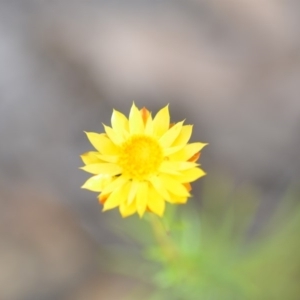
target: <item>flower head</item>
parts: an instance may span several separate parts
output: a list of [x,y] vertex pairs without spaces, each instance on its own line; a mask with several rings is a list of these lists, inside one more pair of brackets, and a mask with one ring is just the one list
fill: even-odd
[[164,213],[166,201],[175,204],[184,204],[190,196],[190,183],[205,175],[205,173],[196,162],[200,155],[200,150],[207,144],[203,143],[188,143],[192,132],[192,125],[183,125],[184,121],[174,124],[170,123],[170,118],[168,106],[161,109],[154,118],[146,108],[138,109],[133,102],[128,118],[114,109],[111,120],[111,127],[104,125],[105,133],[86,132],[88,139],[97,151],[85,152],[81,157],[85,165],[82,169],[94,175],[81,187],[92,191],[100,192],[99,200],[103,205],[104,211],[118,207],[122,216],[126,217],[137,212],[141,217],[146,211],[150,211],[160,216]]

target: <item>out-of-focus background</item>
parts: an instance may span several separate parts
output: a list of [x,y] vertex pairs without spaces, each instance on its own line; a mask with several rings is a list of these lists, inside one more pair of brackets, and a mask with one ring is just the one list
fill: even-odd
[[[299,182],[300,168],[300,2],[296,0],[204,0],[114,1],[96,0],[84,1],[0,0],[0,295],[0,300],[69,300],[120,299],[133,284],[129,279],[108,274],[101,269],[102,246],[114,241],[106,222],[112,216],[118,221],[117,213],[102,214],[95,194],[79,189],[88,176],[77,168],[82,165],[78,155],[91,149],[83,131],[102,131],[102,123],[109,123],[112,107],[127,114],[133,100],[140,107],[147,106],[153,113],[168,103],[175,122],[186,118],[186,123],[195,124],[193,139],[210,143],[201,158],[204,170],[221,170],[237,182],[250,184],[260,191],[263,200],[253,227],[254,232],[258,230],[290,184]],[[195,198],[201,189],[195,184]]]

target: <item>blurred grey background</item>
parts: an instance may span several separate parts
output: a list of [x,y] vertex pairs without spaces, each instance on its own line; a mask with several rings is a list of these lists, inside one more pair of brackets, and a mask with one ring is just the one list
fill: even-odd
[[109,123],[112,107],[127,114],[133,99],[139,107],[145,106],[154,112],[168,103],[175,122],[186,118],[186,123],[195,124],[193,139],[209,143],[201,158],[205,171],[221,170],[239,182],[248,182],[261,190],[265,200],[257,220],[258,225],[291,183],[298,183],[300,168],[300,98],[300,2],[296,0],[162,0],[118,1],[90,0],[86,1],[0,0],[0,250],[0,300],[41,300],[64,299],[69,300],[120,299],[131,283],[122,278],[105,276],[95,262],[99,260],[99,247],[112,239],[105,222],[111,215],[102,213],[95,194],[79,189],[88,176],[77,168],[82,164],[78,156],[91,148],[82,131],[102,131],[102,122]]

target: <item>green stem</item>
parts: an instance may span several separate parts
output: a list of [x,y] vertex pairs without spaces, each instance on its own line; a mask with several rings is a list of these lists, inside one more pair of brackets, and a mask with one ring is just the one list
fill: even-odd
[[153,214],[150,214],[149,218],[154,234],[155,237],[159,245],[163,251],[167,259],[172,260],[176,259],[178,255],[178,251],[176,246],[174,242],[171,237],[170,233],[165,226],[160,218]]

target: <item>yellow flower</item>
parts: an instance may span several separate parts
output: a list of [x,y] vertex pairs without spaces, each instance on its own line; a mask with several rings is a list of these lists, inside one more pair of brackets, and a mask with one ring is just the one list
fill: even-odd
[[201,143],[188,143],[192,132],[192,125],[183,125],[184,121],[174,124],[170,124],[170,118],[168,106],[162,108],[153,119],[151,113],[145,108],[139,110],[133,102],[128,118],[114,109],[111,120],[111,127],[104,125],[105,133],[86,132],[88,139],[97,151],[84,153],[81,157],[85,165],[82,169],[94,175],[86,181],[82,188],[100,193],[99,200],[103,205],[103,211],[119,207],[120,213],[124,218],[137,212],[141,218],[146,210],[162,216],[165,209],[165,201],[172,203],[181,204],[185,203],[190,195],[191,188],[190,183],[206,174],[196,162],[200,155],[200,150],[207,144]]

